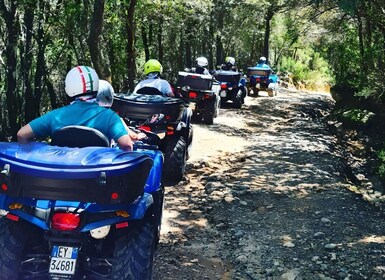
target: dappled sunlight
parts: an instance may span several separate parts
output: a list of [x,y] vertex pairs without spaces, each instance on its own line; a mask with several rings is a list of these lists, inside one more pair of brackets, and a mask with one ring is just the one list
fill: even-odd
[[385,236],[381,236],[371,235],[372,236],[367,236],[358,241],[358,242],[363,243],[375,243],[384,244],[385,242]]

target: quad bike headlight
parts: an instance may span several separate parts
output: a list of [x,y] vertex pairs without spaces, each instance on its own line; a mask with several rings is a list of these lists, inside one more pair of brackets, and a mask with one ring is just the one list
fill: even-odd
[[101,226],[103,227],[96,228],[90,231],[91,236],[96,239],[101,239],[107,236],[109,232],[111,227],[110,225],[105,225],[107,226]]

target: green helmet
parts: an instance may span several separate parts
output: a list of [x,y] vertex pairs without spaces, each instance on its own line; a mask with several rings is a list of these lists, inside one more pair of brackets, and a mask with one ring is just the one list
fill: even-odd
[[155,59],[149,59],[144,65],[144,71],[145,75],[148,75],[149,73],[156,72],[162,73],[163,68],[159,61]]

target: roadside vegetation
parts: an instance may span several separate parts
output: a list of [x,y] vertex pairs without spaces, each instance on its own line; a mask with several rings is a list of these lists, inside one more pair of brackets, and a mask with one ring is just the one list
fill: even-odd
[[59,107],[66,103],[63,85],[64,74],[76,64],[93,65],[100,77],[111,81],[116,91],[123,92],[131,90],[142,77],[142,66],[148,58],[157,58],[163,63],[164,77],[173,82],[179,70],[192,66],[195,56],[207,56],[211,70],[221,64],[226,56],[236,57],[238,67],[244,70],[255,64],[260,56],[266,56],[274,70],[289,78],[298,88],[314,90],[329,88],[336,103],[335,117],[346,123],[360,127],[376,127],[382,122],[385,97],[385,3],[380,0],[288,0],[242,0],[197,0],[193,1],[171,0],[122,0],[68,1],[26,0],[22,1],[1,1],[0,7],[0,122],[2,127],[0,140],[15,139],[16,132],[24,124],[50,109]]

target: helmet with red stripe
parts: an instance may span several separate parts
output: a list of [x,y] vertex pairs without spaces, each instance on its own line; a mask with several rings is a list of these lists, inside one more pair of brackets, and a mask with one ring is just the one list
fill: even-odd
[[68,96],[72,97],[89,94],[96,94],[98,90],[99,86],[99,80],[98,76],[96,72],[93,68],[86,66],[77,66],[70,70],[67,74],[65,81],[65,90]]

